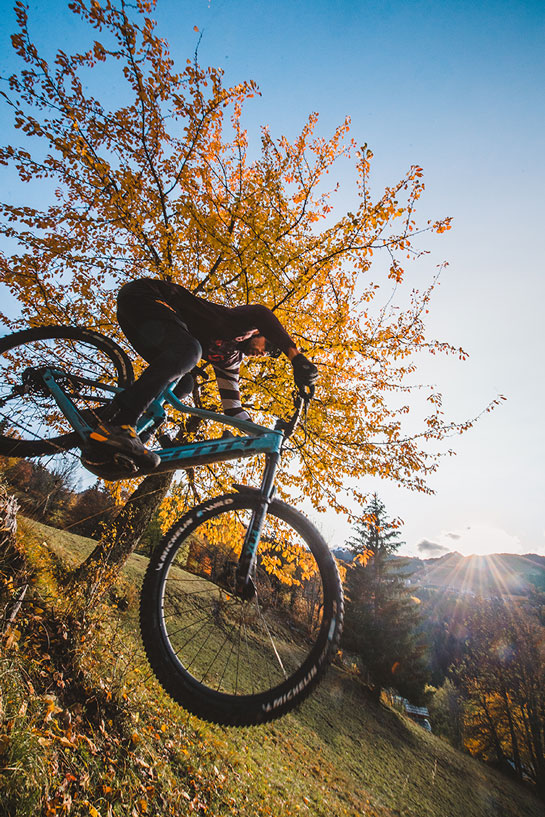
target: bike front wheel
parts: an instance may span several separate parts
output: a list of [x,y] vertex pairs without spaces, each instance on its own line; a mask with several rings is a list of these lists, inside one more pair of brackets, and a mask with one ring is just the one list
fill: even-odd
[[131,363],[124,351],[112,340],[92,330],[78,327],[60,326],[47,326],[23,330],[0,339],[0,454],[7,456],[28,457],[56,454],[78,445],[80,439],[40,379],[40,371],[47,368],[62,372],[60,382],[65,392],[79,409],[98,421],[101,408],[109,404],[114,394],[110,387],[125,388],[133,382],[134,377]]
[[342,628],[343,596],[336,563],[321,535],[301,513],[276,499],[268,509],[251,578],[256,591],[252,599],[244,600],[234,592],[235,573],[247,526],[260,500],[257,493],[244,492],[211,499],[190,511],[171,528],[153,554],[143,583],[140,614],[143,642],[150,665],[165,691],[185,708],[203,719],[226,725],[244,726],[262,723],[280,717],[304,700],[315,686],[336,653]]

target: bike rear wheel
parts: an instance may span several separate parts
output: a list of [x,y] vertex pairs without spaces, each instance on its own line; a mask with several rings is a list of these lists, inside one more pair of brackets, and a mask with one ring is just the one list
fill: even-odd
[[77,327],[49,326],[29,329],[17,332],[0,339],[0,455],[26,457],[50,455],[78,446],[80,439],[47,390],[40,382],[39,370],[44,367],[50,367],[67,373],[62,382],[63,388],[79,409],[98,417],[101,408],[111,401],[113,394],[105,386],[125,388],[133,382],[134,378],[131,362],[123,350],[113,341],[92,330]]
[[269,505],[252,577],[257,594],[250,600],[242,600],[234,591],[235,570],[249,520],[260,500],[257,494],[243,492],[209,500],[189,512],[171,528],[153,554],[144,581],[141,599],[141,629],[146,655],[157,678],[171,697],[198,717],[225,725],[253,725],[278,718],[299,704],[311,692],[336,653],[342,627],[343,609],[342,589],[334,559],[318,531],[302,514],[277,499]]

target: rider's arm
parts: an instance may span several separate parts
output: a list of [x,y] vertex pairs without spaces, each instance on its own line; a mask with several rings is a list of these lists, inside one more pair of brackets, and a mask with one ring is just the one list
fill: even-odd
[[318,377],[318,371],[315,365],[301,352],[272,311],[261,305],[236,307],[231,309],[231,313],[243,316],[252,323],[265,338],[281,350],[288,358],[292,364],[295,383],[301,396],[312,397]]
[[240,362],[234,362],[220,367],[214,363],[213,366],[219,391],[224,413],[228,416],[235,417],[238,419],[249,420],[251,419],[241,404],[241,397],[239,387],[239,374]]
[[246,305],[232,308],[229,310],[231,317],[242,321],[244,326],[252,326],[256,328],[258,332],[279,349],[291,360],[298,352],[296,345],[288,333],[271,310],[262,305]]

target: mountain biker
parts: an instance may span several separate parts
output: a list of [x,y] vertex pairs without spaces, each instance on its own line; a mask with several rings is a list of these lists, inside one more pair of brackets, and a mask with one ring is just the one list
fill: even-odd
[[301,393],[308,389],[312,395],[317,378],[317,367],[302,354],[274,314],[264,305],[249,305],[230,308],[198,297],[182,286],[166,281],[144,278],[125,284],[120,290],[117,301],[117,315],[120,326],[133,347],[149,364],[140,377],[112,402],[108,415],[91,433],[82,458],[83,463],[96,467],[110,461],[117,452],[126,456],[142,469],[153,470],[160,462],[159,456],[146,448],[136,434],[135,427],[138,420],[151,403],[171,382],[182,378],[175,388],[178,396],[190,394],[193,384],[191,373],[202,357],[213,365],[225,414],[242,419],[250,419],[241,404],[239,386],[239,369],[243,356],[278,355],[283,352],[292,363],[295,383]]

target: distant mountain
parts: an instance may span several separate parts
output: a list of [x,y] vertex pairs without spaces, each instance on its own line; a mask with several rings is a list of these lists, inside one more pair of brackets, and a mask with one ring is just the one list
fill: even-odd
[[405,572],[412,583],[422,586],[440,588],[486,596],[495,595],[525,595],[533,589],[545,591],[545,557],[534,554],[519,555],[513,554],[495,554],[484,556],[464,556],[454,551],[437,558],[423,560],[419,559],[403,559]]
[[[545,591],[545,557],[535,554],[518,555],[514,554],[494,554],[486,556],[463,556],[457,552],[452,552],[436,558],[422,559],[414,557],[395,556],[390,557],[399,563],[399,570],[413,585],[440,589],[450,589],[455,592],[486,596],[497,595],[525,595],[534,589]],[[338,548],[334,553],[337,559],[351,563],[353,556],[350,551]]]
[[349,563],[353,560],[354,556],[353,552],[347,549],[341,548],[337,548],[332,551],[336,559]]

